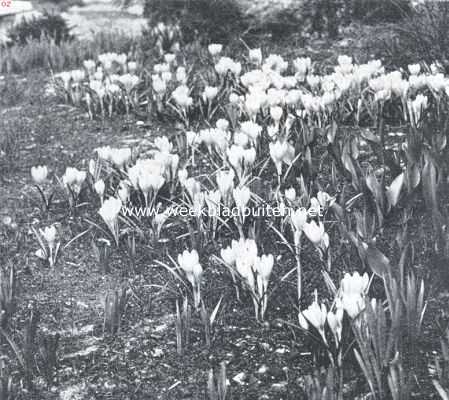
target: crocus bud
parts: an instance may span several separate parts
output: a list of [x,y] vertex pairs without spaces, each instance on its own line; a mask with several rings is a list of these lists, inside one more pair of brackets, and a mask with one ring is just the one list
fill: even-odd
[[250,199],[251,193],[250,189],[246,186],[244,186],[240,188],[235,188],[233,191],[233,195],[236,205],[239,210],[239,211],[243,212],[248,203]]
[[46,227],[42,230],[43,229],[40,230],[41,234],[48,244],[50,248],[52,248],[56,239],[57,232],[55,226],[53,225],[49,226],[51,227]]
[[337,341],[338,342],[342,341],[341,340],[342,328],[343,313],[343,308],[337,308],[336,312],[329,311],[327,315],[327,321],[329,326]]
[[180,267],[188,274],[193,273],[194,269],[197,264],[199,264],[199,256],[196,250],[195,249],[190,252],[188,250],[184,250],[183,253],[178,255],[178,262]]
[[300,208],[295,211],[291,213],[291,220],[294,227],[297,232],[302,232],[302,231],[307,220],[307,212],[305,208]]
[[44,183],[47,180],[48,170],[46,166],[37,166],[31,168],[31,175],[34,182],[37,185]]
[[310,223],[305,223],[303,226],[303,230],[307,237],[315,246],[319,246],[321,243],[323,239],[325,233],[324,228],[324,226],[321,221],[318,225],[313,219]]
[[285,190],[285,198],[289,201],[293,203],[296,199],[296,192],[294,188],[290,188]]
[[94,188],[99,197],[102,199],[105,191],[105,184],[103,180],[99,180],[94,184]]
[[282,117],[283,113],[283,109],[281,107],[277,106],[270,108],[270,114],[273,119],[275,122],[279,122]]
[[113,226],[117,220],[122,206],[122,203],[120,199],[114,198],[113,197],[106,200],[101,207],[99,211],[100,215],[108,226]]
[[212,56],[216,56],[220,54],[222,50],[223,46],[220,44],[211,44],[208,46],[208,50],[209,52]]
[[235,262],[236,257],[232,248],[233,247],[226,247],[228,248],[221,249],[220,253],[221,257],[225,263],[229,265],[233,265]]
[[307,309],[302,312],[303,316],[311,325],[315,327],[322,337],[326,343],[324,328],[327,318],[327,310],[324,304],[319,305],[316,299]]
[[258,49],[250,49],[249,52],[249,61],[256,64],[261,64],[262,62],[262,52],[260,48],[256,48]]

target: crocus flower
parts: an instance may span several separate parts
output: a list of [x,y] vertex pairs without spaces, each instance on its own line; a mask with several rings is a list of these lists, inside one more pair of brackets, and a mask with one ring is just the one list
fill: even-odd
[[[325,333],[324,329],[327,318],[327,310],[324,304],[319,305],[318,301],[316,299],[306,310],[302,311],[299,315],[300,315],[299,320],[301,325],[304,329],[308,329],[308,324],[311,324],[319,333],[323,339],[326,344],[326,340]],[[304,324],[304,319],[308,323]]]
[[411,64],[413,65],[408,65],[408,69],[411,75],[418,75],[420,73],[421,69],[421,68],[420,64]]
[[256,266],[257,271],[261,278],[264,283],[268,284],[268,281],[272,271],[274,263],[274,258],[272,254],[268,254],[270,255],[262,255],[260,258],[259,256],[257,261]]
[[121,200],[117,198],[111,197],[104,201],[100,209],[99,208],[99,213],[102,218],[110,230],[113,235],[117,245],[119,244],[119,237],[118,218],[122,205]]
[[54,245],[56,238],[57,233],[56,229],[54,225],[52,225],[39,230],[42,236],[48,244],[49,248],[52,249]]
[[205,197],[205,199],[208,209],[209,216],[218,216],[218,212],[220,205],[221,198],[221,194],[219,190],[215,190],[208,193]]
[[238,241],[232,241],[232,247],[236,256],[236,267],[237,271],[246,281],[251,289],[254,290],[255,286],[254,277],[254,273],[253,268],[256,262],[257,256],[257,246],[254,240],[250,239],[244,239],[242,238]]
[[132,153],[131,154],[131,149],[127,148],[123,148],[119,149],[110,149],[109,159],[118,169],[122,168],[130,161]]
[[269,149],[270,155],[276,167],[276,168],[278,175],[282,175],[282,163],[287,152],[288,151],[287,146],[287,142],[283,141],[277,141],[274,143],[270,143],[269,145]]
[[291,188],[285,190],[285,198],[292,203],[296,200],[296,193],[295,189],[291,187]]
[[340,291],[340,298],[343,309],[346,311],[351,318],[356,318],[365,306],[365,297],[369,283],[369,277],[366,272],[362,277],[357,271],[352,274],[346,273],[341,282]]
[[250,49],[249,52],[249,61],[258,65],[262,63],[262,52],[260,48],[255,48],[257,49]]
[[34,182],[37,185],[44,183],[47,179],[48,174],[48,170],[46,166],[37,166],[31,168],[31,175]]
[[312,220],[312,221],[308,223],[304,223],[303,227],[303,231],[307,237],[315,246],[319,246],[321,243],[325,235],[324,226],[322,222],[316,223],[316,221]]
[[190,91],[188,87],[184,85],[182,85],[178,87],[173,91],[172,96],[175,101],[179,106],[183,108],[187,108],[191,106],[193,102],[192,96],[191,98],[189,94]]
[[200,304],[201,300],[200,287],[203,270],[199,261],[199,256],[196,250],[193,250],[190,252],[185,249],[183,253],[178,255],[178,263],[180,267],[185,273],[187,278],[191,284],[193,289],[195,307],[198,308]]
[[342,328],[343,328],[342,324],[344,312],[343,308],[339,307],[338,307],[335,312],[329,311],[327,315],[327,321],[330,328],[332,332],[333,333],[337,343],[340,343],[342,334]]
[[218,92],[218,88],[216,87],[206,86],[204,90],[203,97],[204,100],[210,101],[214,99],[217,96]]
[[223,46],[220,44],[211,44],[208,46],[208,50],[209,52],[212,56],[216,56],[220,54],[222,50]]
[[62,178],[62,183],[63,181],[64,186],[70,188],[74,194],[78,194],[80,191],[83,183],[86,178],[86,174],[87,175],[85,171],[81,171],[71,167],[67,167],[65,173]]
[[122,204],[126,204],[128,202],[130,194],[129,188],[128,184],[124,181],[121,181],[119,185],[119,190],[118,188],[117,195],[120,200],[121,200]]
[[233,265],[234,264],[236,260],[236,256],[232,247],[229,247],[221,249],[220,253],[221,257],[225,263],[229,265]]
[[100,198],[102,200],[103,200],[103,196],[105,191],[105,185],[104,181],[100,179],[99,181],[95,182],[94,187],[94,188],[96,192]]
[[292,222],[293,226],[297,232],[302,232],[307,220],[307,210],[303,207],[301,207],[291,213],[290,217]]
[[281,107],[277,106],[270,108],[270,115],[277,124],[281,119],[283,114],[283,110]]
[[234,189],[233,191],[233,195],[236,205],[239,210],[240,213],[244,214],[245,209],[249,201],[251,196],[251,192],[249,188],[246,186],[242,186],[244,187],[239,187]]

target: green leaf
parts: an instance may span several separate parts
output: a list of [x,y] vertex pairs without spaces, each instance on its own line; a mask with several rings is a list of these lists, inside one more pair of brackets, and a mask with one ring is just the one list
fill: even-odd
[[425,164],[423,168],[422,174],[423,178],[423,192],[424,198],[428,207],[433,211],[437,210],[437,170],[435,165],[433,161],[429,155],[425,153]]
[[396,177],[386,191],[386,195],[388,203],[388,207],[389,211],[392,207],[395,207],[398,202],[400,193],[404,183],[405,174],[403,173],[402,173]]
[[365,129],[360,131],[362,138],[363,138],[368,141],[370,141],[376,143],[380,143],[380,138],[373,133],[370,129]]
[[384,277],[385,275],[389,274],[391,270],[391,266],[389,260],[382,252],[372,245],[368,245],[367,249],[365,251],[366,261],[368,265],[373,272],[380,277]]

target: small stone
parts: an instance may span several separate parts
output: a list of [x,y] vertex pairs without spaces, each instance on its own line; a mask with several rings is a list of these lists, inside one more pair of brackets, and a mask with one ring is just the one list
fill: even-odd
[[241,372],[233,377],[232,380],[237,383],[241,385],[245,385],[246,384],[245,380],[246,378],[246,374],[243,372]]

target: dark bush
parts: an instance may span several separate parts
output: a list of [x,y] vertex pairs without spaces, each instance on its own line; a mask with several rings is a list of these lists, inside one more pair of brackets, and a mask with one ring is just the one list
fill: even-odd
[[411,4],[410,0],[346,0],[349,4],[351,19],[367,23],[392,22],[396,22],[401,20],[405,14],[411,12]]
[[144,16],[148,18],[151,26],[159,22],[170,23],[179,23],[183,38],[186,42],[190,42],[198,38],[210,42],[217,42],[224,43],[229,42],[232,38],[243,34],[249,27],[249,22],[239,1],[237,0],[146,0],[144,10]]
[[384,33],[380,35],[372,35],[366,46],[368,51],[378,57],[384,58],[387,63],[395,67],[405,67],[409,64],[424,61],[430,64],[431,63],[438,60],[449,71],[449,2],[426,2],[420,6],[416,7],[410,12],[404,15],[403,19],[399,22],[390,26],[388,30],[383,28]]
[[8,36],[12,44],[25,45],[29,40],[40,39],[46,37],[54,40],[57,45],[63,42],[71,41],[74,37],[70,34],[70,30],[65,19],[59,15],[47,13],[39,17],[35,17],[26,20],[24,19],[19,23],[13,26],[8,32]]

